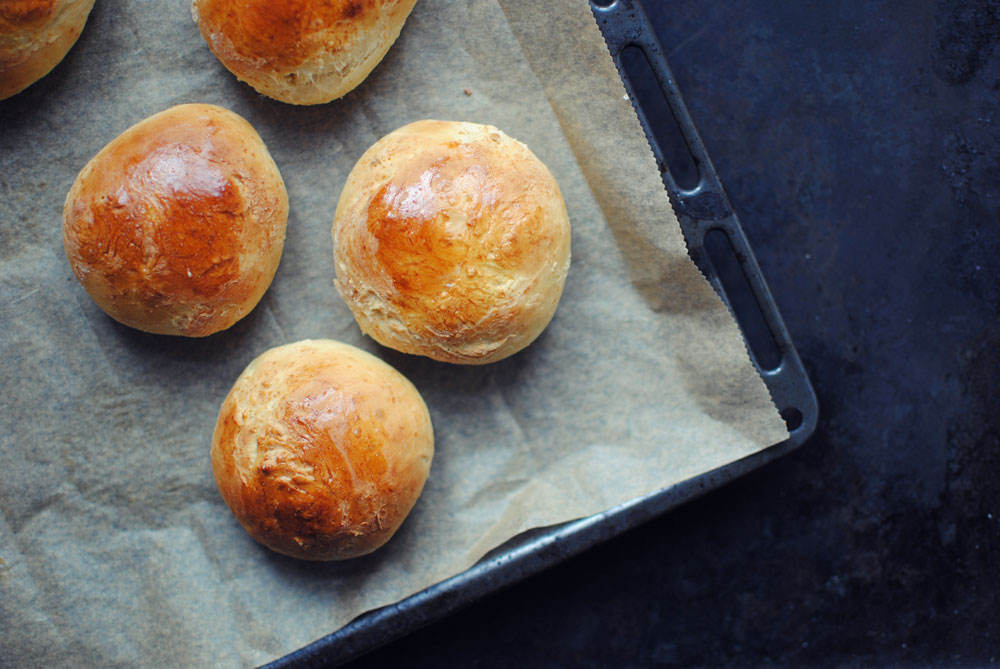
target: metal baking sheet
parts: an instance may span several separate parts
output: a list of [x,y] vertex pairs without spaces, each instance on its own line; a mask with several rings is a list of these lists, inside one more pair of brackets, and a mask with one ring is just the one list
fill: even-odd
[[[746,336],[752,360],[789,426],[789,439],[730,464],[595,515],[555,527],[525,533],[493,551],[473,568],[387,607],[369,612],[331,634],[266,666],[277,669],[283,667],[324,667],[344,663],[428,624],[505,587],[526,578],[758,468],[799,447],[814,431],[818,418],[818,404],[814,390],[720,180],[700,138],[668,66],[663,51],[638,0],[615,0],[609,4],[591,1],[591,6],[654,152],[693,260],[743,325],[743,310],[756,309],[777,349],[777,356],[765,364],[752,336]],[[695,185],[681,188],[662,147],[658,144],[645,110],[636,102],[638,82],[631,81],[622,63],[623,50],[632,47],[642,50],[698,173]],[[706,241],[723,233],[745,281],[745,295],[733,295],[733,283],[724,280],[723,274],[733,270],[720,268]]]

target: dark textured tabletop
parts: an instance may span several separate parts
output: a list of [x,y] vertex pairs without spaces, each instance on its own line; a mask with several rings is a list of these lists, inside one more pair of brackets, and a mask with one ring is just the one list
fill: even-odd
[[819,397],[821,416],[815,435],[801,449],[745,477],[363,658],[351,667],[525,666],[914,665],[982,666],[1000,663],[1000,177],[1000,2],[985,0],[705,2],[701,0],[646,0],[645,5],[684,97],[752,245]]

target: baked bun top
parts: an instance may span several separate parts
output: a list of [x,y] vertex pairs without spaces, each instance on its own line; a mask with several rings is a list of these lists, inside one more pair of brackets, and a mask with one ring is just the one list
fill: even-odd
[[224,401],[214,431],[211,456],[213,470],[221,495],[241,525],[254,539],[276,551],[299,558],[315,560],[347,559],[369,553],[384,544],[398,529],[421,494],[433,458],[434,440],[430,417],[419,392],[404,376],[378,358],[349,345],[329,340],[307,340],[269,350],[253,361],[243,372]]
[[529,345],[549,323],[561,296],[570,261],[570,225],[560,189],[546,166],[523,144],[491,126],[429,120],[413,123],[384,136],[359,159],[349,176],[338,203],[333,230],[338,289],[364,332],[388,347],[453,363],[482,364],[505,358]]
[[64,209],[63,237],[66,253],[76,277],[96,303],[116,320],[137,329],[160,334],[204,336],[229,327],[252,310],[270,284],[281,257],[289,204],[281,176],[260,137],[247,121],[234,113],[213,105],[191,104],[173,107],[136,124],[104,147],[80,172],[68,193]]
[[192,0],[192,15],[209,47],[227,69],[261,93],[284,102],[303,105],[325,103],[344,95],[361,83],[382,59],[399,34],[416,0]]
[[94,0],[0,0],[0,100],[13,96],[44,76],[61,61],[82,32]]

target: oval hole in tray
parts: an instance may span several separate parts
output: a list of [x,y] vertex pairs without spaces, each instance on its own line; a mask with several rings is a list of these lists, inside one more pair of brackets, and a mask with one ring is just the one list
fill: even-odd
[[781,351],[768,325],[764,315],[755,297],[740,261],[725,231],[719,228],[713,228],[704,235],[703,247],[721,283],[735,317],[741,328],[748,346],[761,369],[771,371],[779,368],[782,358]]
[[657,144],[667,168],[679,188],[689,191],[698,185],[700,178],[697,165],[681,132],[676,119],[658,82],[647,57],[640,47],[631,45],[622,50],[620,60],[625,75],[631,85],[635,101],[643,111],[653,136],[650,140]]

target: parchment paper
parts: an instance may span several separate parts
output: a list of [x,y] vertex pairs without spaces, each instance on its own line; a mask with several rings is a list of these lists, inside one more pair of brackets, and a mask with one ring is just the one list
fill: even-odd
[[[301,109],[262,98],[225,71],[203,43],[183,2],[99,0],[81,40],[52,75],[0,106],[0,574],[0,666],[239,666],[270,661],[330,632],[366,610],[390,603],[470,567],[486,552],[524,530],[583,517],[712,469],[782,440],[787,435],[728,313],[690,261],[648,148],[585,0],[420,0],[394,49],[366,82],[342,101]],[[354,161],[381,135],[420,117],[493,123],[528,144],[555,174],[566,198],[573,227],[573,262],[562,303],[551,326],[528,350],[489,367],[459,367],[395,353],[363,337],[334,289],[330,228],[338,194]],[[276,279],[258,309],[230,330],[201,341],[152,336],[115,324],[94,305],[74,279],[61,248],[61,203],[79,168],[110,139],[144,117],[183,101],[220,104],[248,118],[266,141],[286,181],[292,205],[286,247]],[[234,521],[215,489],[207,453],[220,401],[245,365],[266,348],[305,338],[336,338],[372,351],[407,375],[424,395],[434,420],[437,450],[426,492],[395,539],[374,555],[345,563],[300,563],[257,546]]]

